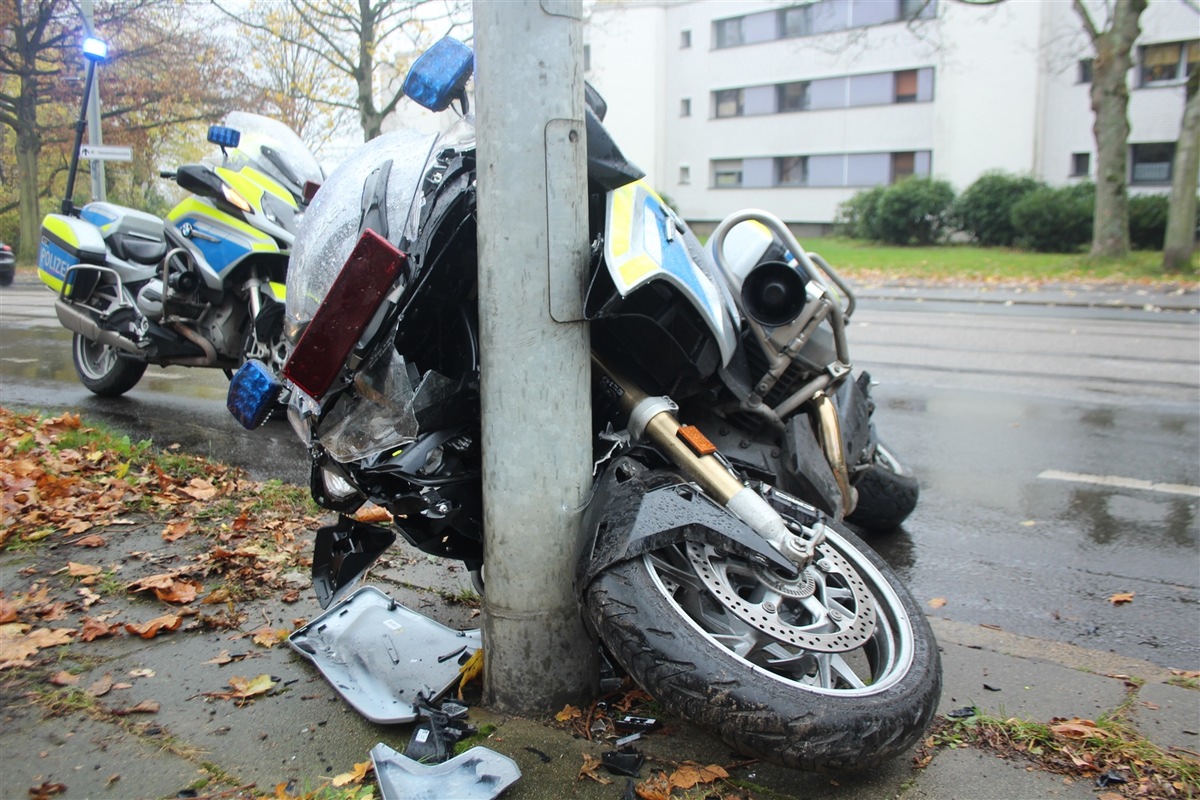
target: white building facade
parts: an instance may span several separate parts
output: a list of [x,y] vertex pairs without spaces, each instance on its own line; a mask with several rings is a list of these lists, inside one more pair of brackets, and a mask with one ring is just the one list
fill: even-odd
[[[585,33],[586,77],[608,101],[606,124],[627,156],[647,172],[648,180],[700,231],[741,207],[765,207],[798,228],[823,228],[834,220],[839,205],[860,190],[916,174],[948,180],[960,192],[986,171],[1003,170],[1059,185],[1094,177],[1095,153],[1089,97],[1090,47],[1070,0],[1013,0],[985,6],[950,0],[819,0],[802,4],[756,0],[603,0],[591,6]],[[1133,191],[1169,192],[1171,158],[1181,125],[1186,73],[1200,62],[1200,12],[1180,0],[1149,0],[1130,76],[1130,184]],[[1106,23],[1104,3],[1094,1],[1098,26]]]

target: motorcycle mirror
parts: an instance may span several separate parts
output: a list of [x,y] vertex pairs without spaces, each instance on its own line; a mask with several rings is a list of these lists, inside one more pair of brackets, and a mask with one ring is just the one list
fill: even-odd
[[223,148],[236,148],[240,142],[240,131],[225,126],[211,125],[208,130],[207,141]]
[[439,112],[446,109],[453,100],[465,97],[465,85],[473,72],[474,53],[469,46],[448,36],[439,41],[417,59],[406,76],[403,88],[406,95],[422,106],[432,111]]

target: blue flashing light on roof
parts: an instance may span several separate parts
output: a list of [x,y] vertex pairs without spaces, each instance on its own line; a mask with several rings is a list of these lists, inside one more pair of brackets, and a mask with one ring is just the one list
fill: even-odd
[[439,41],[417,59],[406,77],[403,88],[406,95],[427,109],[438,112],[447,108],[452,101],[464,95],[465,84],[472,74],[474,59],[473,52],[469,46],[457,40],[448,37]]

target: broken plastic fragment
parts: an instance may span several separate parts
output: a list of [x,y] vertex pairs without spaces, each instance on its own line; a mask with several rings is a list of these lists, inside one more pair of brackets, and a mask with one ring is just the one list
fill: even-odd
[[640,769],[645,761],[644,755],[633,747],[623,747],[618,750],[605,752],[601,756],[602,763],[609,772],[618,775],[636,778],[640,778]]
[[462,800],[491,800],[497,797],[520,777],[520,770],[514,760],[486,748],[477,746],[442,764],[426,765],[415,761],[379,742],[370,753],[383,800],[441,800],[445,798],[458,798]]
[[950,719],[967,719],[979,715],[977,710],[973,705],[952,710],[946,713],[946,717]]

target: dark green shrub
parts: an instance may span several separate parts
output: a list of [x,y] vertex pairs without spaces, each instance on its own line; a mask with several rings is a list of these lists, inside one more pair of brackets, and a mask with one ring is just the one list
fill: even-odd
[[1095,200],[1095,186],[1089,181],[1071,186],[1059,188],[1042,187],[1029,193],[1012,205],[1011,220],[1016,233],[1016,242],[1020,247],[1041,252],[1073,252],[1091,241]]
[[954,204],[954,226],[984,246],[1011,246],[1015,243],[1017,235],[1011,220],[1012,206],[1029,193],[1046,185],[1032,177],[1015,175],[997,171],[984,174],[965,190]]
[[1131,195],[1129,201],[1130,244],[1135,249],[1159,250],[1163,248],[1169,208],[1169,197],[1165,195]]
[[849,200],[839,205],[835,222],[835,229],[838,234],[857,239],[876,240],[880,238],[877,226],[877,208],[879,200],[888,187],[883,186],[876,187],[858,192]]
[[876,238],[888,243],[902,245],[913,243],[921,245],[931,244],[939,240],[947,229],[951,210],[955,198],[952,186],[947,181],[912,177],[903,180],[887,188],[880,197],[876,206],[877,223]]

